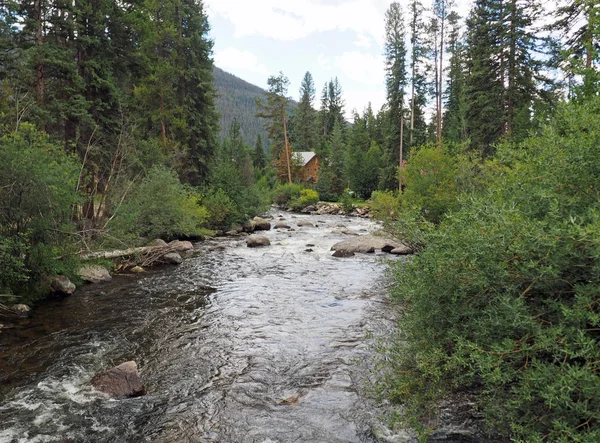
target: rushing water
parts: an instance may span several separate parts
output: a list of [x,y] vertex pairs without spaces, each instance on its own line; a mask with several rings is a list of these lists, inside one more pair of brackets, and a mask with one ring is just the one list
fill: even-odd
[[[198,244],[199,252],[178,267],[156,270],[140,276],[115,278],[113,282],[82,288],[74,296],[40,305],[32,318],[14,328],[0,331],[0,443],[61,441],[68,442],[375,442],[372,430],[378,426],[378,410],[365,394],[371,374],[372,332],[389,327],[389,307],[385,301],[385,266],[380,255],[362,254],[343,259],[331,258],[330,245],[347,237],[338,232],[343,226],[363,234],[377,227],[365,219],[324,216],[292,216],[286,213],[285,218],[295,231],[275,230],[264,233],[272,240],[269,248],[246,248],[243,238]],[[145,397],[113,401],[90,388],[89,381],[95,373],[127,360],[136,360],[148,392]],[[296,227],[297,220],[309,219],[316,227]]]

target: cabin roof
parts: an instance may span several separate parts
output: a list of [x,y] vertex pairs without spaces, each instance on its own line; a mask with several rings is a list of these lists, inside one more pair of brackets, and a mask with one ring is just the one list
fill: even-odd
[[304,166],[310,162],[310,161],[317,155],[313,152],[307,151],[309,152],[294,152],[293,155],[301,161],[303,166]]

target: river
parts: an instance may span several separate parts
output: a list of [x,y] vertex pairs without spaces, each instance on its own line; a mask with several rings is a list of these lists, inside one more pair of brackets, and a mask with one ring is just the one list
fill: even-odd
[[[375,429],[381,429],[379,408],[368,395],[373,377],[373,343],[393,325],[392,316],[385,294],[385,254],[361,254],[343,259],[331,257],[330,246],[348,237],[339,231],[348,228],[362,235],[378,228],[372,221],[358,218],[279,214],[296,230],[273,230],[265,232],[272,244],[265,248],[247,248],[243,238],[198,243],[196,254],[177,267],[157,269],[138,276],[121,276],[108,283],[82,287],[73,296],[40,304],[30,319],[0,333],[0,442],[261,442],[378,442]],[[144,397],[114,401],[95,391],[88,383],[95,373],[128,360],[136,360],[148,392]],[[297,227],[299,220],[309,220],[315,227]],[[407,441],[400,434],[392,441]]]

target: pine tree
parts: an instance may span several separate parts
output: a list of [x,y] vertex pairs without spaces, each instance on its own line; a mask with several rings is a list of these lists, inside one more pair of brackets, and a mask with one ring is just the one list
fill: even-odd
[[[389,144],[386,155],[386,171],[384,175],[384,187],[390,188],[395,176],[399,176],[396,172],[403,159],[404,111],[404,103],[405,89],[407,85],[405,34],[404,16],[399,2],[392,2],[387,10],[385,18],[385,33],[386,37],[384,50],[386,62],[386,88],[387,92]],[[399,180],[398,187],[402,187]]]
[[180,152],[179,166],[182,177],[192,184],[200,184],[207,176],[209,162],[214,150],[218,123],[214,103],[215,92],[213,83],[212,42],[208,37],[209,26],[202,2],[191,0],[170,0],[165,2],[154,0],[145,0],[144,10],[153,20],[142,22],[142,50],[148,70],[136,88],[136,95],[143,105],[142,112],[146,117],[148,132],[153,133],[158,129],[156,136],[160,137],[163,148],[167,152],[174,149]]
[[471,143],[471,148],[477,150],[484,157],[492,153],[492,146],[498,139],[503,132],[506,119],[503,103],[504,88],[503,81],[503,62],[499,56],[499,43],[501,39],[499,33],[500,11],[499,6],[502,0],[476,0],[474,7],[467,22],[467,65],[468,73],[465,84],[467,97],[466,124],[467,130]]
[[442,134],[445,139],[451,142],[463,143],[467,141],[465,106],[465,48],[464,42],[461,36],[460,23],[460,16],[455,12],[451,12],[448,17],[448,23],[449,27],[447,52],[450,56],[448,72],[448,77],[446,89],[446,109],[443,115]]
[[571,94],[585,99],[596,95],[600,90],[600,6],[596,0],[570,0],[554,11],[555,20],[549,29],[560,32],[564,47],[559,56],[559,62],[571,80],[569,84],[574,84],[576,76],[583,76],[583,83],[575,87]]
[[313,79],[310,72],[306,72],[300,87],[300,100],[296,109],[293,132],[294,150],[303,152],[315,150],[316,145],[316,112],[313,107],[312,103],[315,96],[315,88]]
[[422,36],[424,27],[423,18],[424,7],[419,0],[412,0],[410,4],[411,21],[410,26],[411,52],[410,62],[411,64],[411,85],[409,147],[425,143],[425,124],[423,109],[426,104],[427,84],[425,69],[426,45]]
[[254,167],[261,171],[265,168],[266,164],[266,158],[261,134],[260,133],[256,135],[256,140],[253,153],[253,161]]
[[291,149],[288,142],[287,133],[287,108],[289,100],[287,93],[289,82],[288,78],[281,71],[278,76],[272,76],[267,79],[268,89],[266,93],[266,103],[257,99],[257,105],[259,109],[257,116],[266,120],[265,127],[271,142],[271,158],[276,168],[277,179],[281,182],[286,181],[291,184]]
[[444,61],[445,44],[444,46],[446,27],[446,20],[447,22],[450,6],[450,0],[434,0],[433,8],[435,19],[435,24],[433,28],[436,32],[434,40],[436,44],[435,51],[435,71],[436,77],[435,81],[436,103],[436,140],[438,147],[442,145],[442,110],[443,104],[442,97],[444,93],[443,83],[444,71]]
[[342,129],[345,125],[344,110],[344,101],[342,97],[342,89],[338,79],[336,78],[332,79],[324,85],[321,96],[321,107],[318,115],[319,127],[319,133],[323,140],[327,140],[332,133],[336,120],[341,123]]

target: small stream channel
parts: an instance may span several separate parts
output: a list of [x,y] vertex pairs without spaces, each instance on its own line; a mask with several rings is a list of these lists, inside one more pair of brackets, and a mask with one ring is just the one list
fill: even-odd
[[[81,288],[74,296],[61,300],[52,300],[38,306],[32,318],[0,333],[0,442],[271,442],[377,442],[372,429],[379,427],[378,409],[366,394],[373,371],[371,367],[373,338],[393,325],[385,295],[385,256],[372,253],[341,259],[331,257],[330,246],[348,237],[338,231],[349,228],[361,234],[377,229],[374,223],[365,219],[328,216],[282,215],[295,230],[268,230],[271,247],[248,249],[243,238],[197,244],[199,252],[179,266],[155,270],[139,276],[120,276],[109,283]],[[90,388],[89,381],[95,373],[127,360],[136,360],[148,392],[145,397],[113,401]],[[299,220],[310,220],[316,227],[296,227]]]

